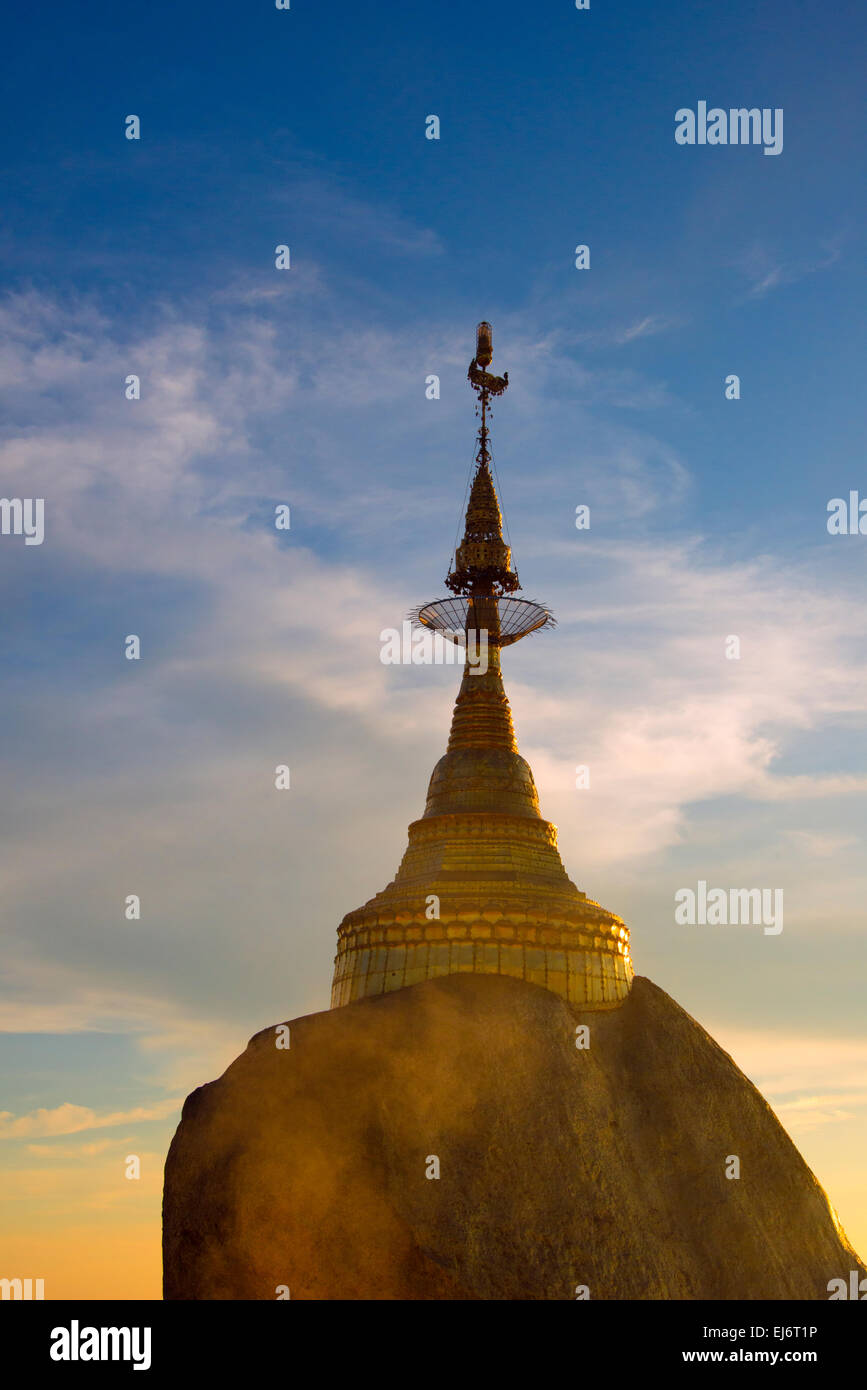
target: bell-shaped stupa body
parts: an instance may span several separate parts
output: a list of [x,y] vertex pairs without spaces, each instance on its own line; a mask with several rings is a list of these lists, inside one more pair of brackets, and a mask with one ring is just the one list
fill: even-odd
[[569,879],[558,852],[556,828],[541,817],[532,770],[519,753],[501,673],[500,649],[551,620],[542,606],[504,596],[519,586],[502,533],[500,512],[490,468],[486,412],[489,394],[499,394],[508,382],[479,369],[477,355],[469,375],[482,400],[482,423],[476,471],[468,504],[466,532],[446,584],[460,597],[424,606],[416,615],[425,626],[466,635],[466,658],[447,750],[432,773],[424,815],[409,826],[409,843],[394,880],[364,906],[346,915],[339,928],[331,1007],[408,986],[436,976],[462,972],[506,974],[543,986],[585,1010],[617,1007],[629,992],[633,976],[628,932],[621,919],[584,895]]

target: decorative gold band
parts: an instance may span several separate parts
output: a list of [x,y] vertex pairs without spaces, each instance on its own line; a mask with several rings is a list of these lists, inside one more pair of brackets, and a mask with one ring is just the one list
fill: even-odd
[[569,1002],[584,1009],[601,1010],[617,1007],[629,993],[634,972],[629,955],[593,950],[558,950],[492,941],[449,941],[363,948],[351,946],[337,956],[331,1007],[338,1007],[362,998],[390,992],[434,977],[465,972],[509,975],[546,988]]

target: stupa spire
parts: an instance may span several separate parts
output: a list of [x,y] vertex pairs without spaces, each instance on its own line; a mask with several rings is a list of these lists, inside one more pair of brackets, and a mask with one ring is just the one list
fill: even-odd
[[511,569],[511,552],[503,537],[501,512],[491,471],[490,435],[488,420],[491,398],[502,395],[508,387],[508,372],[499,378],[485,370],[492,362],[492,332],[490,324],[482,322],[477,327],[477,351],[468,371],[468,378],[478,397],[477,412],[480,416],[475,470],[466,511],[464,537],[445,582],[452,592],[459,595],[501,595],[520,589],[518,574]]
[[420,606],[415,621],[465,649],[464,669],[446,752],[433,769],[423,816],[409,826],[409,843],[394,881],[363,907],[346,915],[339,929],[331,1007],[459,971],[510,974],[543,986],[585,1009],[615,1008],[626,996],[633,980],[627,930],[619,918],[585,896],[569,879],[558,853],[556,828],[542,818],[532,771],[519,753],[501,672],[500,649],[555,621],[546,606],[512,595],[521,587],[502,528],[502,517],[492,474],[488,418],[491,399],[506,392],[509,378],[491,375],[492,337],[490,325],[483,321],[477,328],[476,353],[468,372],[481,424],[463,535],[445,582],[452,596]]

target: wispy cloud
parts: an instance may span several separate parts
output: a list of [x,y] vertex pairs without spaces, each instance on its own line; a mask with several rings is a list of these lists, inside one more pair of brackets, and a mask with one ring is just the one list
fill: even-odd
[[817,1128],[850,1120],[857,1115],[862,1125],[867,1119],[867,1043],[863,1039],[810,1034],[795,1034],[779,1030],[738,1030],[720,1020],[713,1027],[714,1035],[770,1102],[786,1128],[794,1137]]
[[811,275],[827,270],[840,260],[846,237],[842,232],[824,240],[818,255],[783,259],[768,248],[756,242],[742,254],[737,263],[741,272],[749,282],[746,298],[762,298],[775,289],[794,284]]
[[46,1157],[55,1161],[60,1158],[79,1159],[90,1159],[117,1149],[118,1144],[125,1142],[120,1138],[74,1145],[48,1144],[26,1144],[27,1153],[39,1158]]
[[180,1097],[157,1102],[153,1105],[100,1115],[90,1108],[66,1103],[52,1109],[38,1109],[26,1115],[16,1117],[9,1111],[0,1112],[0,1139],[18,1139],[67,1135],[84,1131],[162,1119],[180,1109],[184,1099]]
[[621,344],[625,344],[640,338],[651,336],[666,332],[677,326],[680,320],[662,315],[652,314],[643,317],[616,334],[616,341]]

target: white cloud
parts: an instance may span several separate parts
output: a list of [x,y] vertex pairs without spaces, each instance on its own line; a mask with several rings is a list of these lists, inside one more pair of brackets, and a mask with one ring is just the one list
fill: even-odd
[[640,338],[656,335],[677,326],[678,320],[660,314],[652,314],[635,321],[617,335],[616,341],[622,345]]
[[85,1131],[165,1118],[182,1107],[183,1097],[161,1101],[151,1105],[100,1115],[90,1108],[70,1103],[65,1103],[52,1109],[40,1108],[27,1115],[16,1117],[12,1112],[0,1111],[0,1139],[16,1139],[66,1135]]

